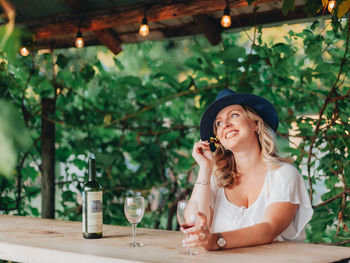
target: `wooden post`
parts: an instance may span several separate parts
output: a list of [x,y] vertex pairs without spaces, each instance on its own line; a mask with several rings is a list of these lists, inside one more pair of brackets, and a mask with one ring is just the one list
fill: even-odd
[[41,212],[42,218],[55,218],[55,144],[55,124],[48,120],[53,118],[55,111],[55,99],[47,98],[42,98],[42,123],[41,140],[42,144],[41,148],[42,164],[41,194],[42,206],[42,210]]

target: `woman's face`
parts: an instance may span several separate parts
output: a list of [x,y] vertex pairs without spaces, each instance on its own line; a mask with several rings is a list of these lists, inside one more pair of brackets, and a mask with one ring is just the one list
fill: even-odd
[[257,138],[256,134],[257,126],[254,121],[250,120],[241,105],[230,105],[220,111],[217,116],[215,120],[214,125],[216,129],[216,135],[220,142],[225,148],[229,149],[234,152],[245,149],[243,147],[248,147],[252,141],[256,142]]

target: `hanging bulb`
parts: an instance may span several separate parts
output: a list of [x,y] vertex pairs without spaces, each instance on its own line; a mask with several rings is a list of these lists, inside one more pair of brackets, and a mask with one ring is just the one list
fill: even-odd
[[221,25],[224,27],[230,27],[231,25],[230,8],[229,10],[228,4],[224,10],[224,13],[221,20]]
[[149,33],[149,28],[148,23],[146,18],[145,16],[142,20],[141,26],[140,27],[139,32],[141,36],[147,36]]
[[22,46],[20,50],[20,54],[23,56],[28,56],[30,52],[28,48],[26,46]]
[[82,48],[84,45],[84,41],[82,33],[80,30],[80,28],[77,34],[77,36],[75,42],[75,46],[78,48]]
[[328,0],[328,10],[330,13],[334,13],[333,12],[335,5],[335,1],[334,0],[330,0],[329,2]]

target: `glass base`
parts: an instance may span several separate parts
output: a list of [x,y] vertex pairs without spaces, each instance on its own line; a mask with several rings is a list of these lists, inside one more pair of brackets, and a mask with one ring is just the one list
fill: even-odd
[[186,249],[184,252],[184,254],[191,256],[197,255],[200,253],[196,250],[192,249]]
[[134,242],[132,242],[128,244],[130,245],[128,246],[133,247],[142,247],[145,245],[143,243],[137,242],[132,243]]
[[198,251],[197,251],[190,250],[186,252],[187,254],[188,255],[193,256],[194,255],[198,255],[199,254]]

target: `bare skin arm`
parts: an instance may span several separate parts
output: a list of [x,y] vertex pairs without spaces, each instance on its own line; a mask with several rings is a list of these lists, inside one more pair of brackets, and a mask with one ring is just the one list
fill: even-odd
[[[287,228],[292,221],[299,205],[286,202],[272,203],[266,210],[261,222],[255,225],[232,231],[221,233],[227,242],[224,249],[253,246],[270,243]],[[201,219],[198,225],[185,231],[185,233],[197,235],[197,239],[186,239],[184,243],[187,247],[196,247],[201,246],[207,250],[215,250],[220,248],[216,245],[217,235],[214,233],[211,234],[207,226],[207,219],[205,215],[201,213],[198,213]]]
[[213,159],[212,154],[209,148],[209,142],[203,141],[205,142],[201,141],[194,144],[192,155],[200,167],[197,179],[198,184],[195,184],[191,196],[190,201],[196,201],[198,205],[198,211],[204,214],[208,220],[209,226],[210,224],[213,212],[209,204],[210,202],[210,185],[205,182],[210,182],[210,178],[213,170]]

